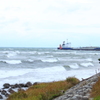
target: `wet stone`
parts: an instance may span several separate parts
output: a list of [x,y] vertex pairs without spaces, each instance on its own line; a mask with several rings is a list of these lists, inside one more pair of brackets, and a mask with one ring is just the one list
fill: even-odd
[[14,84],[16,85],[11,85],[11,88],[18,88],[22,87],[18,84]]
[[83,96],[82,100],[89,100],[89,97],[87,96]]
[[3,95],[7,94],[8,93],[4,90],[2,90],[1,93]]
[[21,83],[18,85],[21,87],[25,87],[25,84]]
[[3,98],[0,94],[0,99],[4,99]]
[[2,86],[5,88],[9,88],[10,86],[10,84],[8,83],[6,83]]
[[25,87],[29,87],[33,85],[31,82],[27,82],[25,85]]
[[8,91],[8,92],[13,93],[15,92],[11,87]]
[[5,97],[8,97],[10,95],[7,93],[6,92]]

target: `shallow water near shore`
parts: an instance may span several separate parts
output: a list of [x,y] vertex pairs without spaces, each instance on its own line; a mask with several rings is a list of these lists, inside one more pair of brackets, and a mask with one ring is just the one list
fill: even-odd
[[49,82],[63,80],[70,76],[74,76],[81,80],[83,78],[87,78],[95,74],[97,73],[95,72],[99,72],[100,66],[98,59],[100,58],[100,51],[72,51],[62,50],[58,50],[54,48],[0,48],[0,88],[2,88],[4,83],[8,83],[12,84],[19,83],[25,83],[29,81],[33,83],[36,82]]

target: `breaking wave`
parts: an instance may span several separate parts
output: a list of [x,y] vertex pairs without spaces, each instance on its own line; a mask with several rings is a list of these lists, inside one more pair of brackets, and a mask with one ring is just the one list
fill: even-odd
[[78,69],[79,67],[80,66],[76,63],[72,64],[62,66],[68,69],[70,68],[73,69]]
[[70,67],[71,68],[75,69],[79,68],[78,64],[76,63],[74,64],[69,65]]
[[9,64],[18,64],[22,63],[21,60],[4,60],[0,61],[1,62],[3,62]]
[[42,59],[42,62],[57,62],[59,60],[51,58],[46,58],[48,59]]
[[90,62],[86,63],[81,63],[80,65],[84,67],[95,66],[91,63]]
[[62,67],[65,67],[66,69],[70,69],[68,68],[72,69],[76,69],[84,67],[89,67],[94,66],[92,63],[88,62],[86,63],[77,64],[77,63],[65,65]]

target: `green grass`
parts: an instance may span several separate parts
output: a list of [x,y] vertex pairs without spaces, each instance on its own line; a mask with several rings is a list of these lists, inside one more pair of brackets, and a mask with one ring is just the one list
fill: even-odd
[[41,83],[34,85],[25,91],[20,91],[16,93],[11,94],[7,100],[52,100],[54,98],[59,96],[63,94],[63,92],[70,88],[76,84],[80,82],[79,81],[77,78],[73,77],[70,77],[68,78],[64,81],[53,82],[47,83]]
[[92,100],[100,100],[100,77],[99,79],[93,86],[91,93],[91,97],[95,99]]
[[100,96],[98,96],[93,99],[94,100],[100,100]]

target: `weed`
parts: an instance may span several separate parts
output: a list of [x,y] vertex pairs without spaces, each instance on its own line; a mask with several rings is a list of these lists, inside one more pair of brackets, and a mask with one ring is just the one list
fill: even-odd
[[53,82],[47,83],[39,83],[35,85],[34,85],[25,91],[20,91],[17,93],[15,93],[9,96],[10,97],[6,100],[51,100],[56,97],[61,95],[65,92],[61,92],[64,91],[70,88],[79,82],[79,80],[74,77],[75,78],[70,77],[72,78],[69,78],[64,81]]

